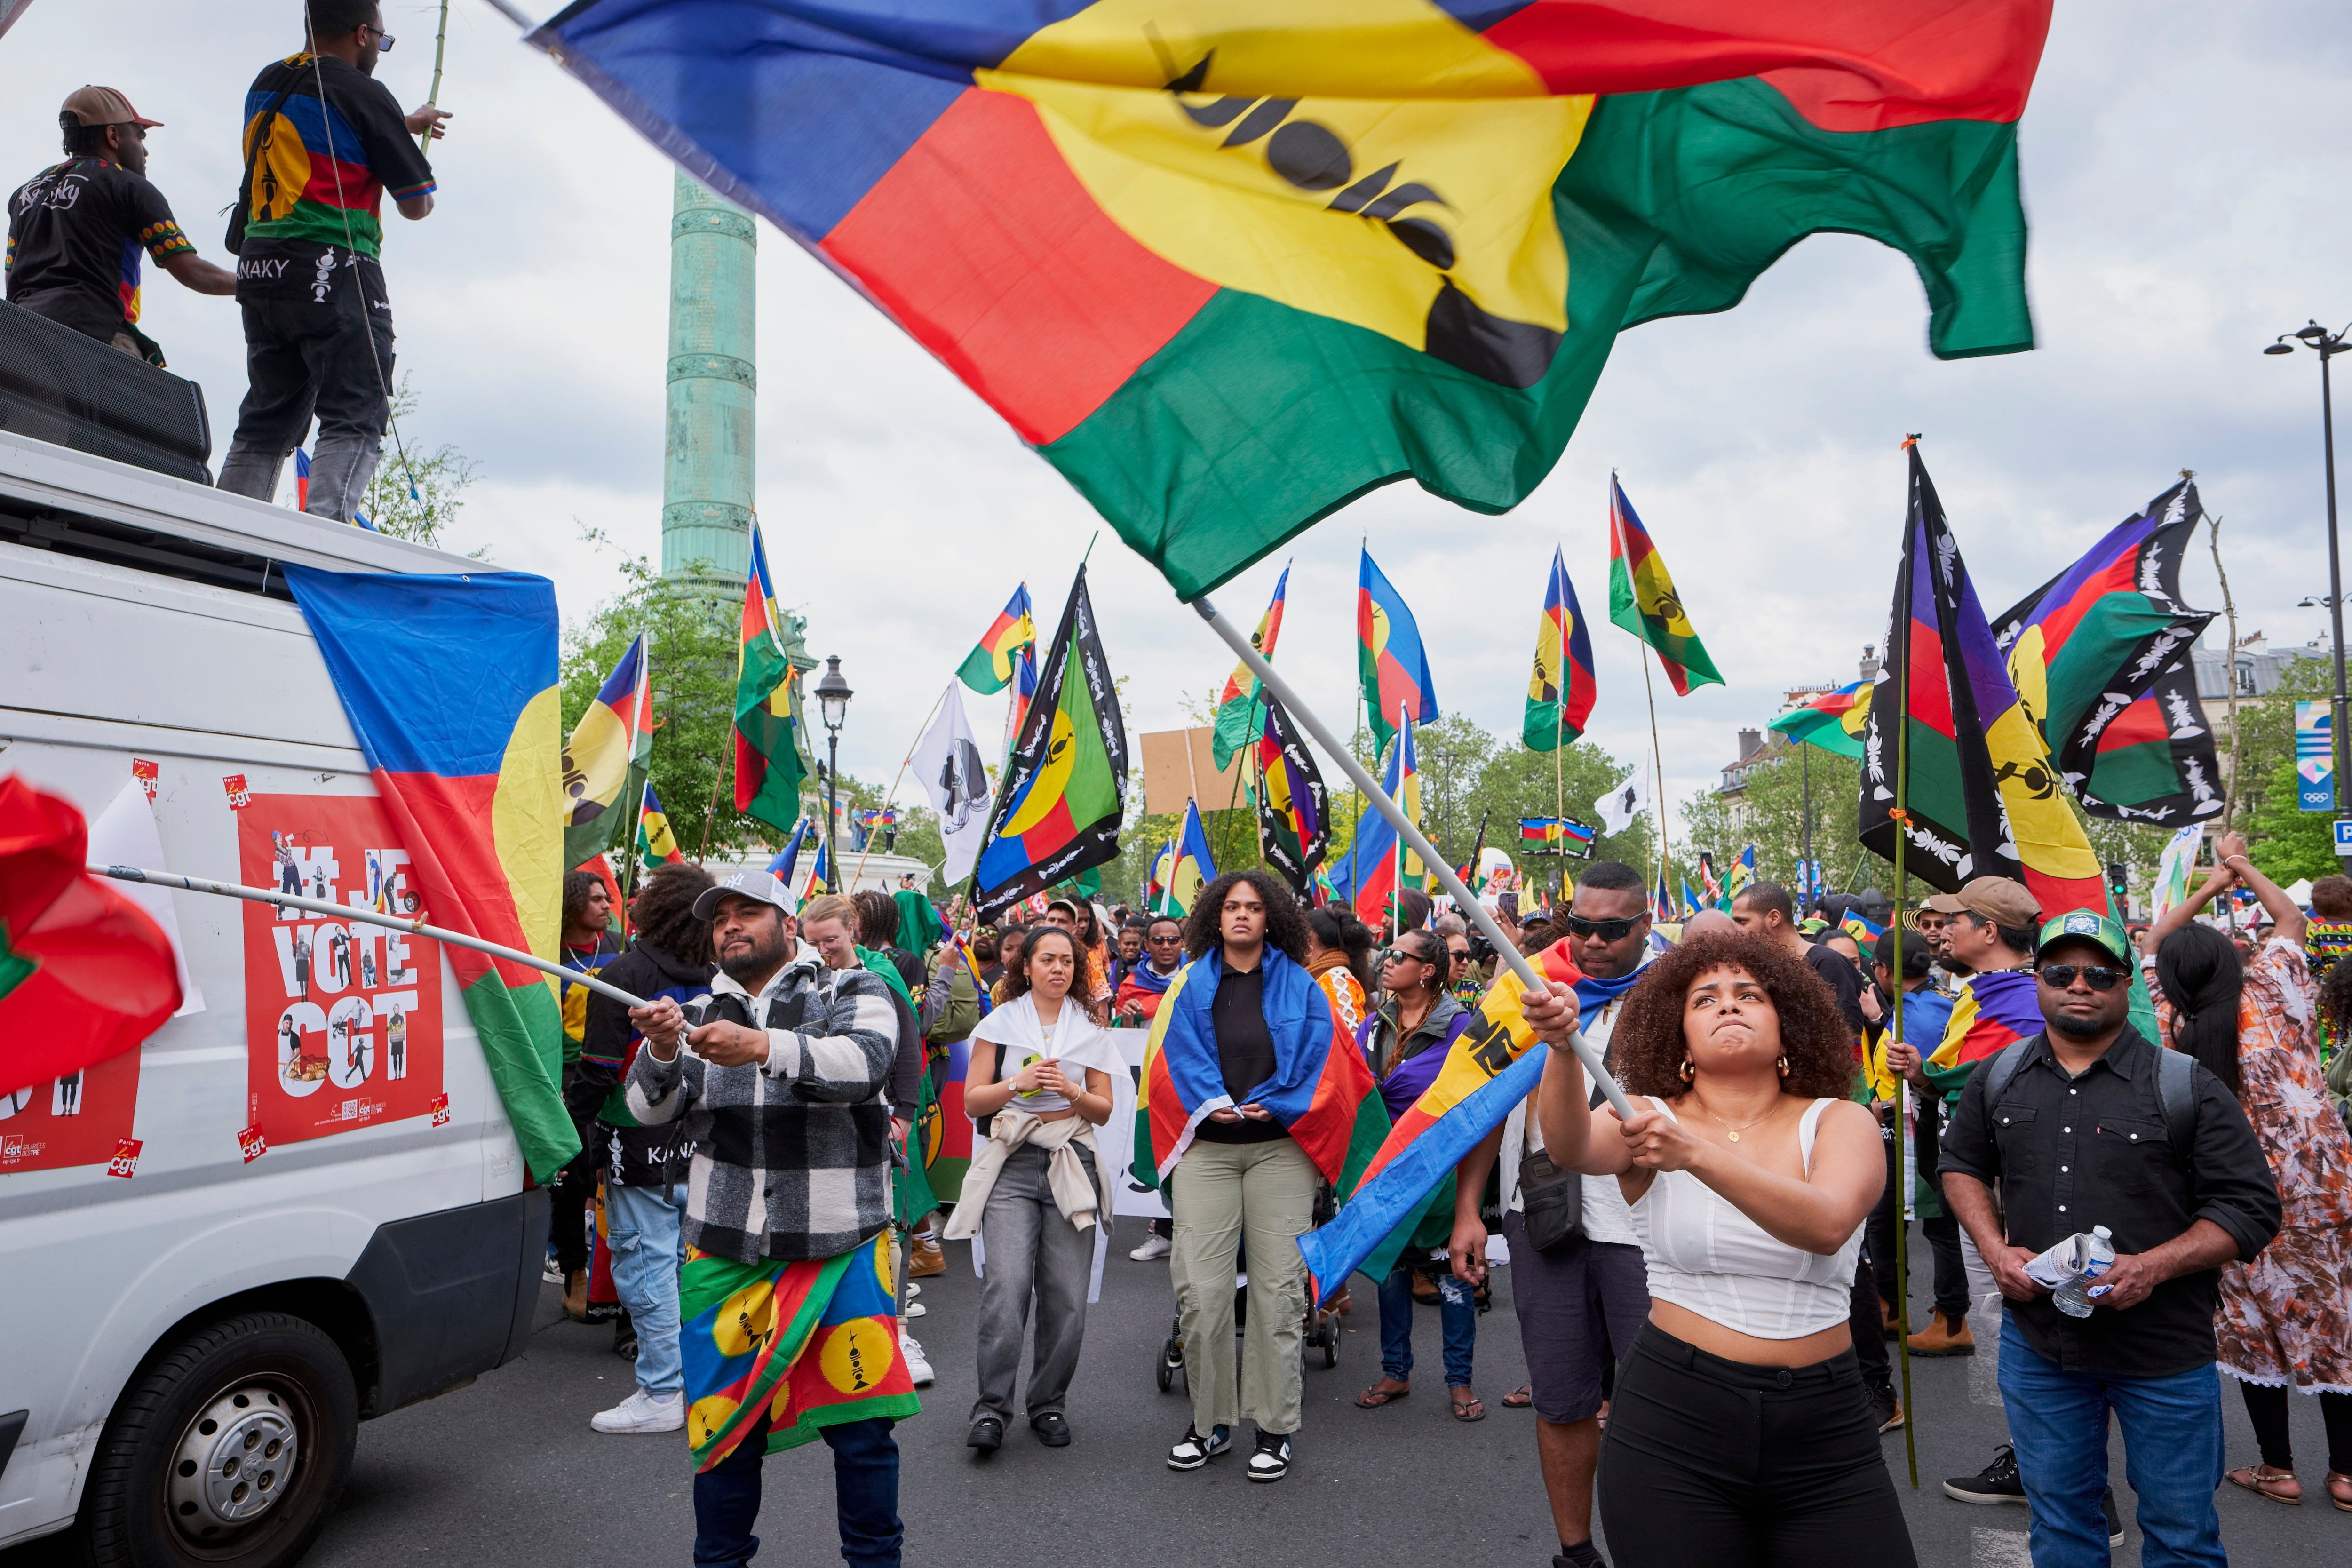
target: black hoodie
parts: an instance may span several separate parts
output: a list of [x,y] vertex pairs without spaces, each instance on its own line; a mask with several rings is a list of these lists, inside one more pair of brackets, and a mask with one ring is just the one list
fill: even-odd
[[[585,1033],[577,1075],[566,1100],[575,1120],[594,1119],[587,1132],[589,1147],[608,1182],[620,1186],[655,1186],[686,1182],[690,1151],[682,1137],[682,1120],[650,1127],[638,1124],[627,1110],[621,1086],[642,1038],[631,1024],[625,1005],[593,992],[588,999]],[[688,965],[664,949],[640,939],[598,972],[599,978],[649,1001],[667,996],[682,1004],[709,993],[715,965]]]

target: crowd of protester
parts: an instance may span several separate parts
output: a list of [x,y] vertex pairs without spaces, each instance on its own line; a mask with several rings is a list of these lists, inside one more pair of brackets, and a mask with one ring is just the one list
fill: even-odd
[[[2044,910],[2021,883],[1979,877],[1864,943],[1769,883],[1662,930],[1633,868],[1592,863],[1564,906],[1500,925],[1523,953],[1561,948],[1579,978],[1527,994],[1524,1015],[1546,1051],[1541,1084],[1460,1163],[1371,1293],[1382,1366],[1353,1403],[1372,1413],[1412,1394],[1418,1309],[1432,1305],[1452,1417],[1486,1419],[1474,1363],[1493,1253],[1507,1258],[1528,1380],[1499,1403],[1530,1411],[1560,1565],[1623,1564],[1843,1559],[1843,1543],[1868,1538],[1875,1562],[1913,1560],[1879,1438],[1906,1421],[1888,1371],[1895,1335],[1917,1356],[1970,1356],[1995,1331],[2011,1441],[1948,1497],[2028,1506],[2037,1564],[2100,1564],[2125,1531],[2105,1463],[2110,1415],[2120,1427],[2147,1561],[2222,1562],[2215,1491],[2224,1481],[2283,1504],[2305,1500],[2286,1432],[2292,1394],[2316,1394],[2329,1447],[2322,1500],[2352,1512],[2352,1132],[2321,1042],[2352,1018],[2352,966],[2335,962],[2352,926],[2352,881],[2326,879],[2308,917],[2225,835],[2203,886],[2153,923],[2127,929],[2101,910]],[[583,1131],[583,1154],[555,1185],[551,1270],[574,1319],[612,1318],[637,1387],[593,1427],[714,1443],[680,1356],[680,1271],[715,1255],[765,1265],[873,1251],[909,1382],[933,1382],[910,1322],[947,1241],[971,1241],[982,1269],[967,1446],[984,1463],[1018,1414],[1047,1447],[1074,1441],[1070,1400],[1118,1183],[1100,1142],[1129,1072],[1116,1030],[1145,1030],[1225,1089],[1161,1183],[1168,1211],[1126,1256],[1167,1262],[1191,1418],[1165,1463],[1193,1471],[1238,1448],[1249,1480],[1281,1481],[1302,1441],[1301,1339],[1316,1324],[1298,1237],[1331,1213],[1336,1181],[1253,1094],[1278,1081],[1318,1039],[1358,1053],[1392,1121],[1430,1088],[1503,963],[1458,914],[1410,901],[1385,934],[1338,906],[1309,910],[1263,871],[1225,874],[1180,919],[1067,897],[982,927],[957,902],[927,952],[898,946],[909,892],[792,900],[772,878],[672,865],[635,889],[624,947],[600,879],[577,872],[565,883],[565,962],[653,1001],[638,1011],[567,988],[565,1100]],[[807,1425],[835,1449],[844,1554],[854,1563],[898,1562],[896,1441],[889,1417]],[[697,1475],[698,1562],[746,1559],[778,1410]],[[956,1202],[923,1214],[904,1199],[919,1123],[961,1043],[974,1152]],[[2090,1317],[2067,1316],[2027,1264],[2097,1225],[2116,1249]],[[1916,1222],[1931,1310],[1913,1324],[1894,1272],[1897,1231]],[[2226,1466],[2219,1374],[2237,1383],[2260,1453]],[[1601,1052],[1635,1112],[1610,1110],[1567,1045],[1578,1035]],[[2212,921],[2242,889],[2263,910],[2251,945]],[[1160,1016],[1181,976],[1195,1000]]]

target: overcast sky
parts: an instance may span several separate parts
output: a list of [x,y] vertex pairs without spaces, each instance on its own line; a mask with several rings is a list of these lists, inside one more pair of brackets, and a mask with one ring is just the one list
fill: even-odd
[[[1925,300],[1905,258],[1852,237],[1804,241],[1727,314],[1654,323],[1624,334],[1561,464],[1526,505],[1499,520],[1459,510],[1405,484],[1372,493],[1298,541],[1279,662],[1335,725],[1351,711],[1358,538],[1406,595],[1430,646],[1440,706],[1515,734],[1549,560],[1558,542],[1594,630],[1600,695],[1591,736],[1628,761],[1649,750],[1638,644],[1607,625],[1606,484],[1614,467],[1675,575],[1696,626],[1731,684],[1658,702],[1670,798],[1713,784],[1740,727],[1768,721],[1790,684],[1853,680],[1863,646],[1883,637],[1904,502],[1900,436],[1916,429],[1988,610],[1997,614],[2191,467],[2222,535],[2242,628],[2300,643],[2325,632],[2324,614],[2295,602],[2327,591],[2315,356],[2264,359],[2260,347],[2315,314],[2333,328],[2352,316],[2352,143],[2344,126],[2352,51],[2338,4],[2063,4],[2021,130],[2036,352],[1944,364],[1925,352]],[[386,218],[399,360],[423,404],[408,442],[457,445],[481,465],[455,545],[554,579],[568,621],[617,587],[612,563],[579,542],[582,524],[658,557],[671,174],[663,159],[479,0],[456,0],[441,102],[457,116],[436,156],[438,210],[421,225]],[[1141,731],[1179,723],[1181,699],[1213,691],[1232,658],[1055,473],[941,366],[781,234],[760,232],[760,509],[782,599],[807,615],[811,651],[839,654],[857,693],[842,742],[845,766],[887,777],[947,678],[1018,581],[1028,581],[1048,634],[1080,553],[1100,526],[1092,574],[1107,651]],[[86,80],[117,86],[152,120],[151,172],[205,256],[222,261],[219,212],[236,189],[238,102],[256,70],[300,44],[294,0],[114,0],[100,16],[74,0],[37,0],[0,44],[0,167],[11,186],[57,159],[56,102]],[[221,452],[245,384],[236,310],[150,271],[144,326],[206,391]],[[397,47],[378,73],[406,106],[423,102],[430,72],[434,5],[385,0]],[[1236,620],[1253,625],[1282,564],[1276,557],[1216,595]],[[2186,574],[2191,602],[2221,607],[2209,559]],[[972,700],[974,729],[994,733],[1002,700]]]

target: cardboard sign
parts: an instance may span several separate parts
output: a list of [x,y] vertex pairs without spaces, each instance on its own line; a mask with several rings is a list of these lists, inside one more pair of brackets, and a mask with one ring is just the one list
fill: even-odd
[[[247,902],[243,908],[250,1121],[271,1142],[289,1142],[339,1133],[373,1122],[429,1115],[444,1090],[441,959],[436,944],[363,922],[340,921],[301,910]],[[240,875],[247,884],[349,906],[414,917],[420,912],[406,858],[379,802],[374,797],[264,795],[238,814]]]
[[1215,768],[1213,752],[1214,727],[1205,726],[1183,731],[1146,733],[1139,737],[1147,812],[1154,814],[1181,814],[1188,798],[1196,799],[1203,813],[1244,805],[1239,785],[1252,746],[1238,749],[1226,770],[1221,773]]
[[133,1145],[132,1162],[135,1166],[137,1140],[132,1138],[140,1071],[140,1052],[134,1049],[94,1065],[77,1074],[0,1094],[0,1173],[107,1163],[112,1174],[128,1175],[131,1171],[111,1169],[125,1143]]

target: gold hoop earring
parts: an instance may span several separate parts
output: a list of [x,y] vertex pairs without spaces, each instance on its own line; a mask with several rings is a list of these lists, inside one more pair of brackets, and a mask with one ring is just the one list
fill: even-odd
[[1784,1053],[1777,1058],[1776,1065],[1779,1075],[1783,1078],[1787,1077],[1790,1071],[1790,1063]]
[[1679,1077],[1686,1083],[1693,1082],[1695,1076],[1695,1062],[1686,1056],[1678,1068]]

